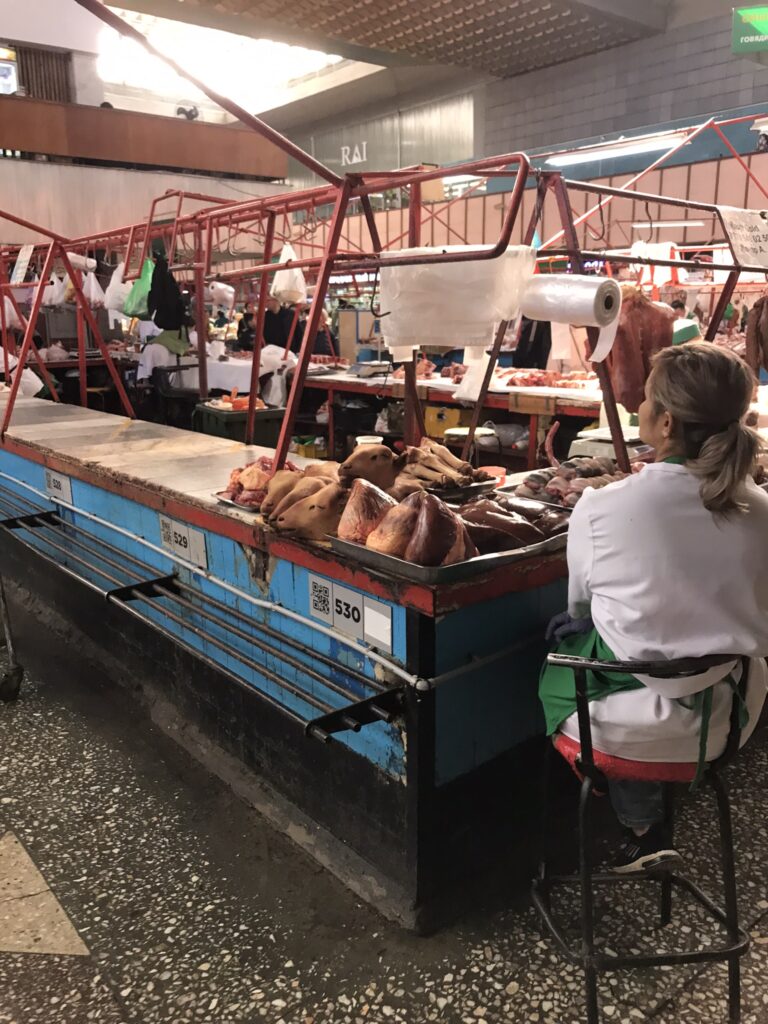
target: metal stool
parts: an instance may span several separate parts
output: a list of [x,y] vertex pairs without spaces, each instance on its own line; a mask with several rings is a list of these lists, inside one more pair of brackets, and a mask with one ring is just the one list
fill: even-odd
[[[588,1024],[599,1022],[597,973],[619,969],[727,961],[729,970],[729,1021],[733,1024],[740,1022],[740,958],[749,948],[749,935],[739,927],[730,803],[719,770],[739,749],[739,699],[734,692],[728,741],[723,755],[706,766],[705,778],[714,791],[718,811],[725,908],[724,912],[689,879],[669,869],[646,876],[661,883],[660,914],[662,926],[670,923],[673,885],[687,891],[728,933],[728,943],[721,947],[666,954],[609,956],[595,951],[593,882],[636,881],[640,875],[593,874],[591,859],[591,805],[594,789],[607,793],[608,778],[664,782],[666,823],[671,833],[673,818],[672,783],[694,780],[696,764],[661,764],[617,759],[593,750],[587,690],[587,670],[630,673],[666,679],[683,679],[734,661],[734,656],[714,656],[658,662],[607,662],[550,654],[548,663],[574,671],[580,743],[559,735],[552,746],[569,761],[582,779],[579,806],[579,875],[551,876],[544,855],[532,886],[532,900],[544,924],[563,955],[584,970]],[[550,898],[555,883],[579,882],[581,899],[581,950],[571,948],[551,909]],[[742,676],[739,689],[742,700],[746,690],[749,659],[742,659]],[[547,799],[545,794],[542,837],[546,837]]]

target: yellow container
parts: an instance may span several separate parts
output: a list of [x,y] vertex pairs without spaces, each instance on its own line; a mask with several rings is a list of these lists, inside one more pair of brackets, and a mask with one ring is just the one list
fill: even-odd
[[427,434],[431,437],[444,437],[446,430],[462,426],[470,426],[473,411],[456,407],[444,407],[428,405],[425,409],[425,423]]

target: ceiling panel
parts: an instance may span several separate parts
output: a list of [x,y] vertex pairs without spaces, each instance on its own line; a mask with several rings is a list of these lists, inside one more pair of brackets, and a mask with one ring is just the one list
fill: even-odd
[[222,18],[233,21],[231,30],[256,35],[261,25],[266,36],[278,29],[284,38],[296,33],[305,42],[314,35],[320,49],[339,44],[337,52],[343,53],[345,44],[380,56],[382,65],[387,63],[387,55],[409,58],[418,62],[460,66],[505,77],[560,63],[632,41],[662,29],[668,5],[664,0],[646,0],[645,5],[622,0],[600,3],[595,0],[407,0],[354,0],[344,3],[336,0],[187,0],[127,0],[122,6],[154,10],[159,15],[187,20],[205,22],[207,16],[221,28]]

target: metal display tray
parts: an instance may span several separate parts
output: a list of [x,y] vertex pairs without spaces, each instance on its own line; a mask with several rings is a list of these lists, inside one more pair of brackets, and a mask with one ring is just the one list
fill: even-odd
[[212,492],[211,497],[215,498],[220,504],[225,505],[246,513],[258,515],[260,514],[260,509],[250,506],[244,506],[239,504],[233,500],[223,497],[220,493]]
[[567,543],[567,532],[546,539],[536,544],[510,551],[482,555],[452,565],[434,567],[417,565],[392,556],[380,553],[354,542],[342,540],[337,537],[330,537],[331,548],[335,551],[353,558],[357,564],[380,570],[394,576],[425,584],[445,584],[459,582],[474,578],[499,567],[525,561],[530,558],[563,550]]
[[425,487],[425,489],[447,503],[460,503],[469,499],[486,493],[495,489],[497,480],[493,478],[487,481],[482,481],[462,486],[447,486],[440,488]]

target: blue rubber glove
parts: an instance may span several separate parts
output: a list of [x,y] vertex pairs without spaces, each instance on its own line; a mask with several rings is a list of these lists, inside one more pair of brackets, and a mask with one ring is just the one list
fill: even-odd
[[568,635],[587,634],[593,629],[593,622],[591,617],[576,619],[572,618],[567,611],[557,615],[550,620],[545,635],[546,640],[558,644],[562,642]]

